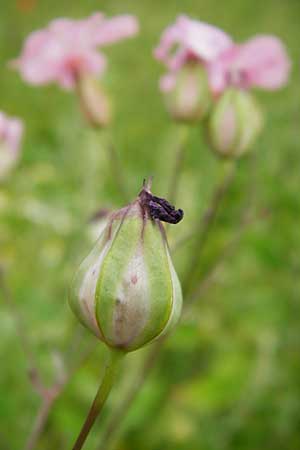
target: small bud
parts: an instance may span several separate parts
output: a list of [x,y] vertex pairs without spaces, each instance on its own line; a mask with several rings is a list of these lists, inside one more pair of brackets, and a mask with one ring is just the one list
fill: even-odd
[[0,113],[0,181],[6,178],[10,173],[17,163],[20,157],[21,147],[21,143],[23,132],[24,126],[22,121],[17,118],[9,117],[1,111]]
[[127,351],[131,351],[139,348],[170,330],[178,320],[181,312],[182,298],[181,287],[171,260],[163,227],[157,216],[174,223],[179,221],[183,214],[181,210],[175,210],[166,200],[153,196],[148,188],[144,187],[137,199],[125,207],[111,214],[107,224],[90,255],[84,260],[74,278],[70,298],[70,306],[81,323],[92,331],[95,335],[109,346]]
[[242,90],[232,89],[227,89],[217,102],[208,120],[208,136],[210,144],[215,151],[222,157],[239,157],[247,152],[261,131],[263,124],[263,119],[261,111],[251,93]]
[[195,63],[189,63],[182,67],[175,76],[174,83],[167,88],[163,89],[164,93],[166,106],[168,111],[174,120],[186,122],[198,122],[203,119],[208,112],[211,105],[211,94],[208,82],[207,72],[203,66]]
[[99,83],[95,78],[87,76],[80,76],[77,85],[77,90],[80,101],[81,107],[85,116],[88,121],[93,127],[97,127],[102,128],[106,127],[110,124],[111,120],[111,109],[108,97],[107,96],[101,87]]
[[5,144],[1,143],[0,144],[0,180],[1,180],[7,177],[7,176],[11,171],[17,163],[19,155],[11,151]]

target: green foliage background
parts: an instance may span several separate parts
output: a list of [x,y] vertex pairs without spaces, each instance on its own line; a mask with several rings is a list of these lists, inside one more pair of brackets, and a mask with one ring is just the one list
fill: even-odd
[[[109,14],[130,13],[138,15],[142,30],[137,37],[106,49],[109,60],[109,69],[103,81],[114,100],[115,110],[113,134],[125,171],[130,195],[135,196],[145,175],[155,175],[154,192],[161,196],[166,195],[178,131],[167,116],[157,84],[162,68],[151,56],[163,28],[182,12],[224,28],[238,40],[244,40],[254,34],[274,33],[283,39],[294,62],[291,80],[288,87],[277,93],[257,93],[266,115],[265,128],[255,147],[255,157],[240,161],[237,177],[199,262],[199,277],[205,276],[223,246],[239,228],[241,211],[250,206],[247,194],[249,187],[254,188],[254,202],[260,218],[247,228],[237,249],[224,263],[215,283],[195,305],[169,340],[156,368],[145,385],[122,425],[114,447],[119,450],[284,450],[300,449],[300,298],[300,226],[299,168],[300,164],[300,94],[299,81],[300,3],[296,0],[177,0],[105,0],[1,0],[0,17],[0,109],[26,120],[26,136],[21,163],[7,183],[0,186],[0,257],[11,290],[44,376],[50,383],[53,376],[53,354],[62,352],[70,361],[95,340],[84,329],[79,329],[66,301],[68,287],[74,270],[91,245],[88,235],[87,219],[99,207],[119,207],[122,203],[111,174],[101,136],[88,130],[81,116],[75,97],[53,86],[37,88],[26,85],[7,66],[7,61],[18,55],[24,38],[33,30],[44,26],[54,17],[83,17],[99,9]],[[0,450],[23,449],[40,402],[28,379],[27,366],[10,309],[1,296]],[[66,449],[70,447],[95,393],[105,354],[102,344],[97,342],[89,358],[72,379],[53,409],[47,426],[37,448],[41,450]],[[171,231],[171,241],[187,232],[207,206],[214,186],[223,169],[221,164],[208,149],[199,128],[191,129],[186,149],[185,167],[179,192],[178,206],[185,209],[185,221]],[[129,355],[123,369],[123,380],[119,382],[100,422],[96,426],[86,448],[96,449],[107,419],[128,387],[148,349]],[[194,245],[193,240],[173,256],[179,273],[183,276]]]

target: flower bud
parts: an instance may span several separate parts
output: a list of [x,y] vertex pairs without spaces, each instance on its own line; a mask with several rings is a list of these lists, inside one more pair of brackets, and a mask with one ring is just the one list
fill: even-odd
[[17,162],[18,158],[19,155],[11,151],[7,146],[7,145],[0,142],[0,180],[6,178],[8,174],[10,174],[11,170],[13,169]]
[[163,80],[162,89],[164,92],[166,106],[168,111],[174,120],[186,122],[198,122],[207,114],[211,104],[211,95],[208,80],[207,73],[204,67],[198,64],[191,62],[182,67],[176,74],[170,86],[165,85]]
[[208,120],[208,138],[213,149],[222,157],[240,157],[249,149],[261,131],[263,124],[263,119],[261,111],[251,93],[245,91],[234,89],[227,89],[217,102]]
[[17,163],[20,157],[21,147],[21,143],[23,132],[23,122],[17,118],[9,117],[1,111],[0,114],[0,181],[6,178],[10,173]]
[[88,121],[93,127],[97,127],[102,128],[106,127],[110,124],[111,120],[111,109],[108,97],[107,96],[96,79],[92,77],[88,76],[81,76],[78,81],[77,88],[78,93],[80,101],[81,107],[85,116]]
[[131,351],[139,348],[170,330],[180,317],[182,301],[181,287],[170,257],[163,227],[159,219],[155,218],[158,214],[175,217],[181,210],[165,210],[163,201],[172,208],[167,202],[152,195],[145,187],[134,202],[110,215],[107,225],[89,256],[84,260],[74,278],[70,294],[70,306],[80,322],[110,347]]

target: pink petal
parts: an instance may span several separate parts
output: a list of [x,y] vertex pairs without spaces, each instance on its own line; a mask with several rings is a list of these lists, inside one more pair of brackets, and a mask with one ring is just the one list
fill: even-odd
[[191,51],[201,59],[207,62],[211,61],[218,57],[223,52],[227,49],[232,46],[232,40],[230,36],[220,29],[214,26],[198,21],[189,19],[185,16],[181,16],[177,21],[178,25],[181,29],[183,44]]
[[[209,62],[216,58],[228,48],[232,46],[232,40],[225,32],[215,27],[205,23],[191,19],[186,16],[179,16],[174,24],[166,29],[157,48],[155,49],[154,54],[157,59],[162,61],[172,70],[177,70],[190,58],[196,58],[203,62]],[[176,44],[178,48],[175,54],[171,52]]]
[[111,18],[113,19],[105,19],[101,27],[95,33],[95,43],[102,46],[113,43],[126,38],[133,36],[138,33],[139,29],[139,25],[137,20],[134,16],[128,15],[122,15]]
[[168,67],[170,56],[169,54],[172,49],[174,45],[180,43],[181,39],[181,32],[176,22],[175,24],[167,28],[162,35],[160,42],[158,46],[154,51],[154,55],[157,59],[163,61]]
[[74,54],[73,56],[69,55],[69,57],[62,61],[61,65],[56,74],[56,79],[59,85],[63,88],[68,90],[73,89],[76,83],[76,79],[78,75],[100,75],[105,70],[106,66],[106,59],[104,55],[99,52],[95,51],[89,51],[84,53],[84,55],[78,55]]
[[231,73],[232,67],[239,53],[239,46],[233,45],[224,52],[217,58],[211,62],[207,64],[207,68],[210,86],[213,93],[217,95],[224,91],[226,87],[230,85],[233,80],[233,73]]
[[176,75],[173,73],[168,73],[160,78],[159,87],[160,85],[160,90],[163,92],[170,92],[175,87],[176,81]]
[[75,20],[60,18],[62,19],[56,19],[49,24],[49,31],[60,41],[63,46],[72,47],[72,45],[74,49],[74,41],[81,47],[95,46],[95,36],[98,30],[103,26],[104,20],[104,15],[100,13],[97,13],[85,19],[81,20]]
[[289,75],[291,64],[290,60],[282,43],[278,38],[270,36],[259,36],[252,39],[240,46],[239,51],[233,66],[233,69],[245,73],[247,87],[255,86],[270,90],[278,89],[287,83]]
[[271,36],[258,36],[241,45],[234,46],[229,50],[225,52],[208,66],[209,79],[212,90],[217,94],[223,91],[226,87],[231,86],[247,89],[254,87],[258,87],[269,90],[278,89],[287,83],[291,65],[290,60],[283,45],[279,39]]
[[55,80],[57,76],[59,62],[65,55],[64,49],[49,31],[39,31],[30,34],[26,42],[21,57],[13,62],[13,66],[19,69],[20,72],[24,79],[30,83],[35,84],[44,84]]
[[136,19],[129,15],[119,16],[107,20],[104,15],[99,12],[83,20],[57,19],[51,22],[47,28],[31,34],[26,41],[21,56],[16,60],[12,62],[11,66],[18,69],[24,79],[32,84],[44,84],[56,81],[61,87],[68,89],[73,88],[79,75],[83,73],[94,75],[102,74],[106,66],[105,56],[98,52],[97,47],[131,36],[138,31],[138,24]]

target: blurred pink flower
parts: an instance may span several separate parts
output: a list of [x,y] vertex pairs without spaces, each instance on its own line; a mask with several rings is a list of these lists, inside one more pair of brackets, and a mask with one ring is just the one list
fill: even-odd
[[41,85],[56,81],[63,89],[73,89],[80,75],[100,75],[106,68],[106,57],[96,49],[100,47],[134,35],[138,32],[138,23],[135,17],[130,15],[123,15],[108,19],[102,13],[97,13],[83,20],[59,19],[50,22],[48,28],[31,33],[26,41],[21,56],[11,64],[19,70],[24,80],[35,85]]
[[6,116],[3,112],[0,112],[0,141],[1,145],[6,145],[12,152],[16,153],[19,151],[20,145],[21,140],[23,132],[23,124],[21,120],[16,118]]
[[174,86],[178,70],[188,62],[192,61],[199,62],[205,65],[215,60],[228,49],[232,47],[233,43],[229,35],[216,27],[199,21],[193,20],[183,15],[178,17],[175,23],[166,29],[162,35],[160,42],[154,53],[155,57],[159,60],[165,63],[170,72],[161,78],[160,85],[161,90],[168,91]]
[[0,179],[4,177],[11,169],[15,165],[18,160],[20,153],[20,146],[23,133],[23,123],[20,119],[7,117],[3,112],[0,112]]
[[224,52],[214,61],[209,66],[209,79],[212,90],[217,94],[223,92],[227,87],[232,86],[246,89],[257,87],[268,90],[273,90],[278,89],[287,83],[291,65],[290,60],[282,43],[278,38],[271,36],[257,36],[240,45],[236,45]]

